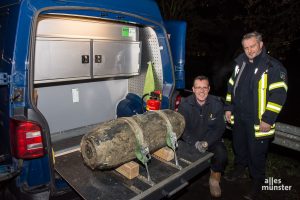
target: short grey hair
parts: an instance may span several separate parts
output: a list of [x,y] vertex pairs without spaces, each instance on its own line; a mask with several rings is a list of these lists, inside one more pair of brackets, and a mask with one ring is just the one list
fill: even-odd
[[251,32],[244,35],[243,36],[241,43],[243,44],[243,41],[247,39],[249,39],[255,37],[258,42],[262,42],[262,34],[256,31],[252,32]]

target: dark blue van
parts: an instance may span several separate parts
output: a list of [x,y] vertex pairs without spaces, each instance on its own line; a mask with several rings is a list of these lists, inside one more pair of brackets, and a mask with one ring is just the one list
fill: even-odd
[[[153,69],[155,73],[155,88],[162,91],[162,109],[170,108],[175,90],[184,88],[184,52],[185,22],[164,22],[155,0],[124,0],[120,1],[104,0],[0,0],[0,169],[1,199],[48,199],[73,188],[80,197],[86,199],[135,199],[160,198],[172,195],[187,185],[189,180],[209,165],[210,154],[197,155],[188,147],[178,148],[178,158],[180,166],[154,158],[149,165],[152,182],[147,182],[143,169],[138,179],[126,180],[113,170],[104,171],[90,170],[83,163],[80,154],[80,139],[96,125],[117,117],[117,109],[133,110],[141,104],[140,100],[143,94],[144,83],[149,61],[153,63]],[[126,100],[122,108],[117,106]],[[173,49],[169,45],[171,40]]]

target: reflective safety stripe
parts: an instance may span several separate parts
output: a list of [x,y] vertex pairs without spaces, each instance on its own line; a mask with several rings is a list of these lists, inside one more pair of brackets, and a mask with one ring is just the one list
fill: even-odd
[[268,102],[266,108],[266,109],[276,113],[279,113],[281,111],[282,107],[281,105],[271,102]]
[[257,138],[266,137],[274,135],[275,131],[275,125],[274,123],[271,127],[271,129],[267,132],[263,132],[259,131],[259,125],[254,125],[255,133],[255,137]]
[[266,97],[267,81],[268,75],[264,72],[262,75],[262,76],[259,82],[258,91],[258,117],[261,121],[261,118],[265,110],[266,106]]
[[268,132],[258,132],[260,131],[256,132],[255,133],[255,137],[257,138],[270,136],[274,135],[275,131],[275,129],[272,129]]
[[271,90],[279,88],[284,88],[287,92],[288,88],[288,87],[286,83],[282,81],[283,82],[278,82],[271,84],[270,83],[269,90]]
[[233,126],[234,123],[234,115],[231,115],[230,122]]
[[234,82],[232,78],[229,79],[229,84],[232,85],[234,85]]
[[235,72],[234,76],[236,76],[238,74],[239,70],[239,65],[236,65],[235,68]]
[[228,93],[226,96],[226,100],[227,102],[231,102],[231,94]]

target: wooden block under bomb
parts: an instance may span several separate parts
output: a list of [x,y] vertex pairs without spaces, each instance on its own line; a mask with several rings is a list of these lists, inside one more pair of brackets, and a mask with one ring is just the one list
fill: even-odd
[[129,179],[132,179],[138,176],[139,174],[139,166],[136,162],[132,161],[127,163],[126,163],[115,169],[118,172],[124,176]]
[[168,161],[172,161],[170,160],[174,159],[174,151],[168,147],[164,147],[160,149],[155,152],[154,151],[154,155],[155,155],[162,159]]

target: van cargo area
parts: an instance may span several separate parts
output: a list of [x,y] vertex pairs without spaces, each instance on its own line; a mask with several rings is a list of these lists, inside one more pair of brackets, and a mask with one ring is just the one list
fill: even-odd
[[144,83],[149,61],[153,63],[156,89],[163,90],[163,73],[161,57],[162,48],[159,44],[159,40],[152,27],[147,27],[120,22],[116,22],[85,18],[54,15],[42,15],[38,20],[35,42],[34,67],[34,100],[37,108],[45,118],[49,126],[54,156],[54,167],[57,173],[73,187],[82,198],[91,200],[98,199],[156,199],[171,195],[188,185],[188,180],[209,166],[209,162],[212,153],[200,154],[195,148],[180,141],[177,153],[179,165],[175,165],[173,161],[168,162],[153,156],[149,164],[149,173],[152,181],[148,181],[145,166],[140,163],[140,176],[131,180],[127,179],[114,170],[92,170],[84,165],[79,146],[82,136],[92,130],[97,124],[117,118],[117,105],[130,93],[143,97]]
[[176,151],[180,168],[174,164],[174,160],[167,162],[153,155],[148,167],[151,178],[151,183],[147,179],[147,173],[145,167],[140,164],[139,169],[139,176],[131,180],[126,178],[114,170],[107,170],[103,171],[99,170],[92,170],[84,165],[79,150],[70,149],[69,153],[56,157],[55,168],[58,173],[73,187],[81,197],[88,200],[101,199],[107,200],[116,199],[160,199],[166,197],[170,197],[188,185],[188,181],[204,170],[209,167],[210,163],[209,161],[213,154],[209,153],[201,154],[194,148],[179,140],[179,146],[177,151]]
[[[95,124],[116,118],[116,109],[119,102],[125,98],[128,93],[132,93],[141,97],[143,94],[144,82],[147,69],[147,62],[153,62],[156,80],[156,89],[162,90],[162,66],[160,54],[160,49],[157,37],[152,28],[148,27],[141,27],[125,24],[76,18],[56,17],[50,17],[41,17],[38,24],[37,28],[34,71],[34,87],[37,94],[37,107],[45,117],[49,125],[51,136],[55,137],[58,135],[73,135],[67,130],[77,129]],[[85,134],[84,130],[81,134]]]

